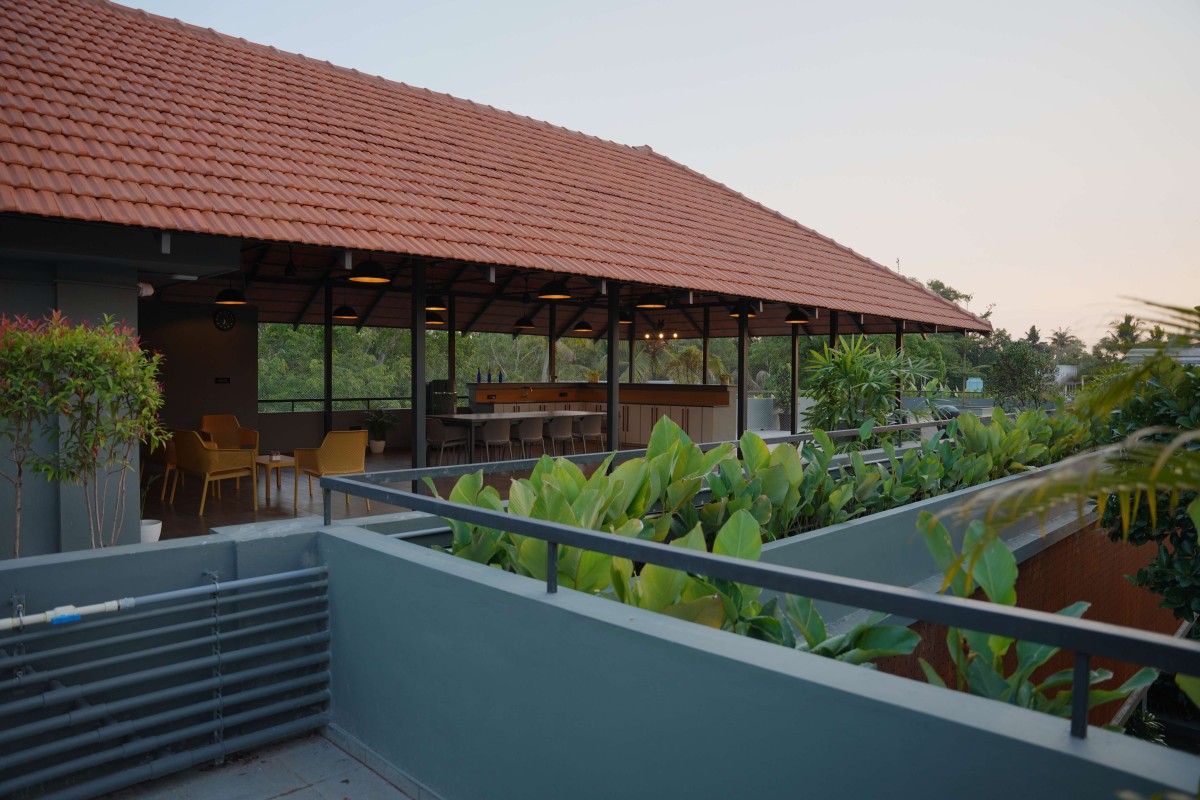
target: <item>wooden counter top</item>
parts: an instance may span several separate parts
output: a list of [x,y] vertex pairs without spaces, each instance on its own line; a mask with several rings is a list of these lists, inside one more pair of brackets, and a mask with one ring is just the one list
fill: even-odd
[[[468,392],[476,404],[513,403],[584,402],[606,402],[608,389],[604,383],[507,383],[468,383]],[[619,385],[619,401],[623,404],[655,404],[689,406],[729,406],[731,402],[731,387],[718,385],[706,385],[623,383]]]

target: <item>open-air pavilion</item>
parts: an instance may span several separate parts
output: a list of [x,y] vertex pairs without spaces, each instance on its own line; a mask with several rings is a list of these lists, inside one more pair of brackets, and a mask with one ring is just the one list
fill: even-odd
[[[1020,590],[1098,589],[1099,622],[1050,614],[1058,595],[1027,608],[939,595],[942,578],[915,532],[915,517],[957,501],[947,494],[764,544],[752,529],[738,558],[456,503],[398,488],[429,470],[321,478],[321,489],[355,495],[349,514],[278,514],[247,526],[216,513],[222,528],[183,541],[89,549],[79,487],[34,480],[25,485],[22,558],[0,560],[0,796],[91,797],[316,730],[340,747],[330,771],[306,745],[274,765],[297,781],[260,794],[310,797],[389,789],[339,770],[350,752],[412,798],[756,796],[834,795],[850,785],[863,796],[1102,796],[1194,786],[1196,758],[1093,727],[1115,717],[1085,702],[1092,663],[1132,672],[1131,662],[1199,674],[1200,651],[1167,635],[1178,626],[1121,578],[1132,558],[1073,513],[1003,530],[1001,544],[1034,575]],[[424,465],[428,419],[426,333],[448,329],[450,394],[486,414],[537,406],[604,416],[611,449],[645,441],[630,422],[684,406],[682,427],[698,439],[731,438],[747,428],[747,353],[751,336],[791,336],[793,389],[799,340],[857,334],[988,333],[990,324],[877,263],[649,149],[615,144],[507,112],[333,66],[98,0],[30,0],[0,5],[0,313],[40,316],[55,308],[74,320],[125,319],[165,355],[165,422],[196,440],[202,414],[237,415],[259,451],[300,449],[361,420],[337,409],[332,377],[335,325],[410,329],[407,457],[380,467]],[[1068,720],[805,653],[559,584],[559,546],[748,587],[815,599],[836,637],[872,608],[908,624],[951,625],[1060,648],[1076,692]],[[258,413],[258,323],[322,326],[324,390],[318,413]],[[701,341],[737,338],[737,386],[666,386],[621,381],[621,354],[641,338],[669,332]],[[458,335],[515,331],[547,338],[547,382],[476,386],[454,363]],[[451,521],[520,534],[535,553],[528,578],[430,548],[450,545]],[[556,381],[555,338],[584,335],[607,344],[603,384]],[[121,545],[137,541],[136,487],[131,485]],[[364,500],[410,510],[358,519]]]
[[[104,3],[28,3],[5,19],[6,117],[0,147],[5,283],[59,288],[57,297],[27,289],[5,292],[4,312],[39,314],[54,305],[85,319],[105,311],[137,321],[147,342],[168,354],[165,418],[172,427],[195,428],[202,413],[235,413],[248,427],[258,427],[252,323],[324,324],[327,334],[323,430],[334,428],[330,325],[408,327],[413,334],[410,434],[414,464],[425,459],[425,329],[509,333],[525,317],[524,333],[555,338],[583,335],[608,342],[606,428],[618,430],[622,390],[617,366],[620,343],[665,330],[690,338],[738,337],[741,375],[749,336],[792,334],[836,339],[839,334],[990,331],[989,323],[851,250],[649,149],[620,145],[478,104],[347,70]],[[213,300],[222,292],[243,296],[249,305],[233,312],[241,334],[212,329]],[[65,285],[100,283],[123,298],[116,304],[90,291],[74,309]],[[745,428],[745,379],[737,384],[735,434]],[[155,291],[135,307],[129,302],[138,283]],[[449,374],[456,390],[462,386],[451,345]]]

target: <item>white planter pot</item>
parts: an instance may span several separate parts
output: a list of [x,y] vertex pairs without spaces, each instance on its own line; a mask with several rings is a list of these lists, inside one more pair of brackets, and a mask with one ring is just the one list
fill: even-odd
[[377,440],[371,439],[368,443],[370,451],[374,454],[379,454],[383,453],[386,445],[386,440]]
[[150,543],[159,541],[162,525],[162,520],[142,519],[140,522],[140,541],[143,543]]

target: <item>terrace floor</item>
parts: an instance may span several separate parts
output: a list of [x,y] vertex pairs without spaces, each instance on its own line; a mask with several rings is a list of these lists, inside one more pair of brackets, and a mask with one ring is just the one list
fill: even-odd
[[[168,485],[165,500],[161,500],[162,484],[158,480],[151,484],[145,506],[144,518],[163,520],[162,540],[207,535],[210,529],[234,525],[290,519],[299,516],[322,516],[322,495],[314,480],[313,495],[309,497],[307,478],[300,478],[298,509],[293,513],[294,482],[292,468],[284,468],[280,487],[272,486],[270,505],[266,501],[263,478],[261,474],[256,485],[259,506],[255,512],[250,497],[248,480],[241,481],[241,494],[236,491],[232,481],[226,481],[220,499],[210,494],[203,517],[198,514],[202,481],[190,476],[178,486],[173,504],[169,502],[171,492]],[[389,450],[382,454],[366,454],[366,469],[368,473],[410,468],[412,454],[407,450]],[[348,509],[343,497],[335,495],[333,506],[334,520],[368,515],[362,499],[352,498]],[[509,473],[495,473],[485,479],[506,497],[510,478],[515,476]],[[381,503],[372,503],[370,515],[393,513],[404,509]],[[441,495],[446,496],[457,479],[439,479],[436,484]],[[755,431],[765,438],[788,434],[783,431]]]
[[255,800],[271,800],[285,797],[289,800],[414,800],[318,733],[234,755],[220,765],[204,765],[128,788],[105,796],[105,800]]

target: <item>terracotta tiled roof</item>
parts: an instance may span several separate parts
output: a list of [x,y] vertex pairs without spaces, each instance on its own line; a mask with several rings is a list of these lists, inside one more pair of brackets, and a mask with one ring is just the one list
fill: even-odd
[[619,145],[482,105],[351,71],[112,4],[87,0],[22,0],[0,4],[0,67],[4,82],[0,119],[0,211],[371,251],[402,253],[524,267],[817,306],[973,330],[991,330],[987,323],[868,259],[646,148]]

